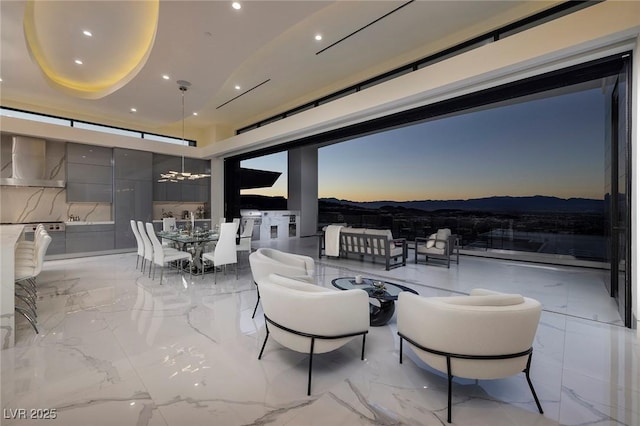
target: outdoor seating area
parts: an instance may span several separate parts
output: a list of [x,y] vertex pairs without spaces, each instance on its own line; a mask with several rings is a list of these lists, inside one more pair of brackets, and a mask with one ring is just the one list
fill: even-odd
[[393,237],[391,230],[348,227],[339,225],[329,225],[320,235],[319,250],[319,256],[329,256],[347,258],[351,255],[357,256],[361,259],[369,259],[374,262],[381,259],[384,263],[386,270],[406,265],[408,248],[406,239]]

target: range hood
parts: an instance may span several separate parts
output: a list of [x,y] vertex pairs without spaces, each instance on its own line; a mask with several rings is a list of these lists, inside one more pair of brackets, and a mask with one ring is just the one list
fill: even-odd
[[12,178],[0,178],[0,185],[11,186],[53,187],[65,188],[65,180],[57,180],[47,179],[46,174],[46,141],[43,139],[21,136],[14,136],[12,139]]

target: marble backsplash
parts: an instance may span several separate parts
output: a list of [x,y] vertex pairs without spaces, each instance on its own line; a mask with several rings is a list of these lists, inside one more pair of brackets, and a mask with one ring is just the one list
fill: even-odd
[[70,216],[78,216],[80,221],[112,221],[112,205],[108,203],[66,203],[66,189],[60,188],[16,187],[3,186],[0,192],[0,223],[16,223],[58,221],[67,221]]

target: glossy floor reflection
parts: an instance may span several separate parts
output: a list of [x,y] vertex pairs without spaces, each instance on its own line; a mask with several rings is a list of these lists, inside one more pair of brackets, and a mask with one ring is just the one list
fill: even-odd
[[[162,286],[135,270],[136,254],[128,254],[46,262],[39,280],[39,335],[35,336],[26,322],[19,322],[15,348],[1,352],[3,425],[53,424],[70,425],[446,425],[446,378],[423,366],[406,348],[404,364],[399,365],[395,318],[386,326],[369,329],[365,361],[360,361],[360,341],[355,341],[334,352],[314,357],[312,395],[306,396],[307,356],[283,349],[270,339],[262,360],[256,359],[265,334],[261,308],[254,319],[250,318],[257,298],[246,257],[241,257],[239,280],[231,270],[214,285],[212,276],[183,278],[172,270]],[[329,286],[332,278],[360,273],[407,285],[425,296],[464,293],[474,286],[514,291],[542,300],[544,308],[534,347],[532,378],[546,414],[539,415],[523,375],[494,381],[457,380],[454,386],[453,425],[640,425],[640,354],[637,331],[620,327],[615,307],[602,288],[599,271],[462,257],[460,265],[449,268],[412,264],[386,272],[383,265],[355,260],[317,259],[318,281]],[[278,248],[315,255],[316,239],[306,238]],[[55,409],[55,420],[15,419],[19,408],[29,417],[31,409]]]

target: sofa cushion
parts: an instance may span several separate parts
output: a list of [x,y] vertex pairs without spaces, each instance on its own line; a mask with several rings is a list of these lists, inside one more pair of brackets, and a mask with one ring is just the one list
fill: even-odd
[[416,249],[418,254],[435,255],[445,255],[445,249],[443,248],[438,248],[434,246],[430,247],[426,247],[425,245],[419,245]]
[[436,234],[436,239],[439,240],[435,242],[435,247],[440,249],[444,249],[446,246],[446,242],[444,241],[448,240],[451,235],[451,233],[450,229],[446,228],[442,229],[438,229],[438,230]]
[[436,242],[437,234],[435,233],[433,234],[431,234],[429,238],[426,242],[425,246],[427,247],[425,248],[431,248],[435,246]]
[[343,227],[341,230],[341,232],[345,233],[360,234],[364,234],[366,230],[365,228],[359,228],[347,227]]
[[393,238],[391,230],[385,229],[387,230],[369,229],[365,229],[365,234],[368,235],[375,235],[386,236],[388,240],[392,240]]

